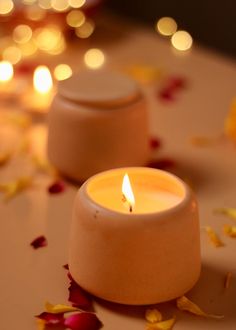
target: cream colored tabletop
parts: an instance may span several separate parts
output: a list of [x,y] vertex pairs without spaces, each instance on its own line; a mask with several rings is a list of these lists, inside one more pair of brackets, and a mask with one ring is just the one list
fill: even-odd
[[[152,153],[154,158],[166,158],[174,160],[176,164],[173,169],[175,173],[190,182],[198,197],[201,223],[202,273],[197,286],[186,295],[205,311],[226,316],[221,320],[216,320],[197,317],[177,310],[174,302],[158,305],[166,318],[176,315],[178,320],[173,328],[177,330],[222,329],[232,330],[236,328],[236,240],[225,236],[222,231],[223,224],[233,225],[233,221],[222,215],[215,215],[214,210],[221,207],[236,207],[236,150],[232,143],[222,136],[224,120],[229,110],[230,103],[236,93],[236,63],[218,54],[202,49],[195,44],[191,50],[185,53],[174,51],[168,40],[161,39],[154,31],[132,25],[124,26],[121,34],[119,24],[113,24],[108,33],[72,51],[56,61],[66,61],[71,64],[74,70],[82,68],[82,57],[87,47],[100,47],[106,55],[105,67],[124,71],[134,65],[147,65],[162,72],[162,76],[149,84],[143,84],[143,88],[149,100],[150,108],[150,135],[160,138],[163,146]],[[47,188],[52,180],[47,174],[37,174],[33,187],[23,192],[7,202],[3,200],[2,193],[0,204],[0,261],[1,265],[0,288],[1,330],[36,330],[34,315],[43,311],[45,301],[56,303],[67,303],[67,295],[68,282],[65,271],[62,266],[67,263],[67,251],[69,230],[73,201],[77,188],[68,182],[63,193],[52,195],[47,192]],[[95,305],[98,316],[104,325],[104,330],[145,330],[144,307],[133,307],[114,305],[109,303],[97,301]],[[5,166],[0,168],[0,182],[7,182],[33,170],[26,156],[18,155]],[[164,77],[184,77],[187,87],[177,90],[175,101],[162,100],[156,96],[164,83]],[[216,249],[211,243],[203,227],[211,226],[219,235],[225,245]],[[11,138],[7,136],[6,130],[2,124],[0,143],[15,144],[20,133],[11,131]],[[49,246],[36,250],[30,246],[30,242],[39,235],[45,235]],[[195,136],[207,138],[214,142],[201,147],[190,142]],[[227,272],[233,272],[233,277],[229,288],[224,290],[224,278]],[[45,136],[41,136],[37,143],[43,143]],[[38,131],[45,128],[33,127]]]

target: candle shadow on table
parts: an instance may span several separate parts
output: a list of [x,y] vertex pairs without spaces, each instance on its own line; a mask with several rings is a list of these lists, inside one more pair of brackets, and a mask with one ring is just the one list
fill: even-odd
[[[206,313],[218,315],[224,315],[224,321],[231,319],[236,319],[235,307],[236,303],[236,284],[232,278],[232,280],[228,289],[224,289],[224,279],[228,270],[223,270],[203,263],[201,274],[199,280],[193,289],[185,294],[188,298],[199,306]],[[112,303],[96,298],[95,299],[98,305],[114,313],[135,318],[145,319],[145,311],[149,308],[158,308],[163,315],[164,319],[166,319],[177,315],[177,320],[184,320],[184,322],[192,321],[193,317],[195,322],[206,322],[206,318],[198,318],[187,313],[178,311],[175,300],[169,302],[146,306],[131,306]],[[209,319],[213,322],[212,326],[216,322],[222,322],[222,320],[217,320]]]

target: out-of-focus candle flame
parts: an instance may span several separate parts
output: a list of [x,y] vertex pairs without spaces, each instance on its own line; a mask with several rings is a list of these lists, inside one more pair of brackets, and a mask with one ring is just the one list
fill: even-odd
[[185,51],[191,48],[192,46],[193,40],[191,36],[188,32],[181,30],[178,31],[172,35],[171,42],[174,48],[180,51]]
[[7,61],[1,61],[0,64],[0,82],[5,82],[10,81],[13,77],[14,72],[13,67],[11,63]]
[[161,34],[165,36],[170,36],[174,34],[176,32],[177,28],[177,24],[175,20],[173,18],[169,17],[163,17],[159,19],[156,25],[156,30]]
[[91,69],[99,69],[103,65],[105,61],[105,57],[103,52],[99,49],[93,48],[87,51],[84,56],[84,61],[86,66]]
[[12,0],[1,0],[0,3],[0,15],[6,15],[10,14],[13,9],[14,9],[14,4]]
[[69,65],[65,64],[59,64],[59,66],[58,64],[54,70],[54,75],[55,79],[59,81],[67,79],[70,77],[71,77],[72,73],[73,73],[71,67]]
[[52,78],[51,74],[49,70],[46,66],[40,66],[35,69],[33,80],[34,87],[37,92],[41,94],[45,94],[49,92],[52,88],[53,87]]
[[127,173],[126,173],[123,178],[122,187],[122,193],[125,199],[128,203],[129,204],[130,212],[132,212],[132,210],[135,204],[135,199],[131,185],[129,177]]

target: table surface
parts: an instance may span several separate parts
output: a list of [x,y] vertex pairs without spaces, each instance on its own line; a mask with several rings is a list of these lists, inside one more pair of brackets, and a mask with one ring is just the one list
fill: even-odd
[[[167,76],[185,77],[187,84],[186,88],[178,91],[175,102],[165,102],[157,98],[157,91],[163,83],[163,78],[142,86],[149,100],[150,108],[150,125],[151,135],[159,137],[163,142],[162,148],[152,152],[154,157],[175,159],[177,165],[174,172],[190,181],[197,195],[199,203],[201,227],[208,225],[218,232],[225,243],[225,247],[217,248],[211,245],[204,229],[201,230],[202,272],[199,282],[187,296],[209,313],[226,315],[223,320],[214,320],[197,317],[178,311],[173,302],[157,305],[166,318],[177,315],[176,330],[215,329],[236,329],[236,284],[234,276],[229,290],[224,290],[223,283],[224,277],[229,271],[236,275],[235,255],[236,251],[236,241],[222,234],[222,227],[226,222],[233,225],[233,221],[226,218],[222,215],[215,215],[213,210],[220,207],[236,207],[235,193],[236,181],[236,150],[232,143],[222,136],[224,120],[229,110],[230,103],[235,95],[236,77],[236,66],[233,61],[194,45],[190,52],[183,53],[177,52],[170,46],[170,42],[157,36],[155,32],[143,27],[125,24],[120,27],[117,21],[107,33],[62,56],[60,60],[66,60],[75,68],[82,68],[82,55],[86,47],[96,46],[102,48],[106,55],[106,67],[123,70],[134,64],[147,64],[154,68],[158,68]],[[38,173],[35,185],[8,202],[0,201],[0,239],[1,269],[0,286],[1,330],[29,330],[36,329],[35,321],[33,316],[43,311],[45,300],[55,303],[67,303],[67,295],[68,282],[65,271],[62,266],[67,263],[68,236],[73,202],[77,187],[68,183],[66,191],[60,194],[52,195],[48,194],[47,187],[51,180],[49,176]],[[125,329],[134,330],[145,330],[144,307],[129,307],[97,301],[95,307],[99,317],[104,325],[104,329],[115,330]],[[17,156],[6,166],[0,168],[0,182],[11,180],[17,176],[33,172],[27,156]],[[7,137],[6,130],[2,124],[0,128],[0,145],[14,143],[22,133],[11,131],[11,138]],[[30,242],[36,237],[43,234],[48,238],[48,246],[37,250],[31,249]],[[195,136],[204,136],[217,142],[201,147],[193,145],[190,139]],[[44,144],[45,139],[44,132],[46,125],[32,127],[41,137],[35,143]]]

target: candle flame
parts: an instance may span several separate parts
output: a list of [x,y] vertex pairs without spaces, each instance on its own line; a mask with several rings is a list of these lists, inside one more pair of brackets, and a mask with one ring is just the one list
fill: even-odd
[[52,79],[51,74],[49,70],[46,66],[40,66],[38,67],[37,67],[34,73],[33,81],[35,90],[41,94],[45,94],[49,92],[52,88],[53,82],[52,84]]
[[6,61],[1,61],[0,64],[0,82],[6,82],[11,80],[13,76],[14,73],[12,64],[10,62]]
[[122,184],[122,193],[125,199],[125,201],[127,201],[129,205],[130,213],[131,211],[132,213],[133,207],[135,204],[135,199],[131,185],[129,177],[127,173],[124,176]]

